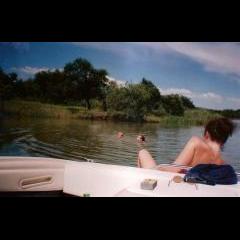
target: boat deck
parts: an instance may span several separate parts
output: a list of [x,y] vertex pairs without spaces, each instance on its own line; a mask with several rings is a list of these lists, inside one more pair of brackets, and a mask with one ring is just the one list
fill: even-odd
[[78,197],[73,195],[65,193],[62,191],[45,191],[41,192],[41,191],[28,192],[24,191],[26,192],[0,192],[0,198],[5,197],[9,198],[14,197],[14,198],[17,197],[25,198],[28,197],[59,197],[63,198],[70,197]]
[[[62,198],[78,196],[103,197],[222,197],[240,197],[240,183],[228,186],[222,185],[211,186],[200,184],[189,184],[184,182],[178,183],[172,182],[173,177],[179,176],[183,177],[183,174],[179,174],[155,170],[105,164],[84,162],[76,162],[68,160],[45,158],[21,157],[0,157],[0,197],[54,197],[52,198],[60,197]],[[145,190],[141,189],[141,182],[146,179],[152,179],[157,180],[157,186],[152,190]]]

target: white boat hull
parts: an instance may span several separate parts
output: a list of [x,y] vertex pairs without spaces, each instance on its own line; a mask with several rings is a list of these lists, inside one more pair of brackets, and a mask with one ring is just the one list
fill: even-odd
[[[169,186],[169,181],[176,175],[182,175],[178,174],[130,167],[102,164],[97,163],[79,162],[58,159],[46,158],[18,157],[0,157],[0,192],[30,192],[59,191],[76,196],[84,196],[86,193],[92,197],[240,197],[240,184],[228,186],[221,185],[213,186],[202,185],[202,184],[193,185],[186,183],[171,183]],[[142,190],[140,187],[141,182],[147,178],[157,179],[158,183],[154,190]]]

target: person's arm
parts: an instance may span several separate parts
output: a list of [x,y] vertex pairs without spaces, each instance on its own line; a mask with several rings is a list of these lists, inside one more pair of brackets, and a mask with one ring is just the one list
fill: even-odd
[[195,148],[196,145],[199,140],[197,137],[192,137],[188,142],[184,148],[175,161],[174,164],[179,165],[190,166],[193,159],[194,158]]
[[[190,166],[194,156],[195,150],[196,145],[199,140],[197,137],[192,137],[188,142],[173,164],[175,164],[175,166],[167,166],[159,165],[157,168],[158,170],[163,171],[178,173],[185,173],[187,169],[186,166]],[[185,165],[186,167],[184,167]]]

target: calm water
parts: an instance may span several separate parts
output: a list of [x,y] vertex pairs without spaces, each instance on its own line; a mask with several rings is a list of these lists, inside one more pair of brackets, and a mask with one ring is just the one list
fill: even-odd
[[[96,121],[70,120],[54,120],[32,119],[25,120],[13,119],[2,119],[0,122],[0,156],[38,156],[62,158],[83,161],[85,158],[94,160],[96,162],[132,166],[136,166],[137,153],[140,147],[136,141],[136,137],[140,132],[146,136],[146,142],[145,146],[153,155],[158,163],[169,163],[173,161],[181,150],[189,138],[194,135],[202,135],[203,128],[199,127],[177,128],[164,128],[156,124],[115,123],[110,122]],[[230,138],[225,147],[223,154],[225,159],[234,166],[236,170],[240,172],[240,133],[239,128],[234,136]],[[118,131],[123,131],[126,135],[123,140],[119,140],[115,137]]]

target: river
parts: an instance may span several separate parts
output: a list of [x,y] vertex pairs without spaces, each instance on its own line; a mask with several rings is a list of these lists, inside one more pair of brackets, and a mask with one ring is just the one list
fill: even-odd
[[[34,156],[51,157],[83,161],[87,158],[96,162],[130,166],[136,166],[137,152],[142,147],[137,144],[136,138],[139,133],[144,134],[146,138],[145,147],[151,152],[158,163],[171,163],[176,157],[190,137],[194,135],[202,136],[203,131],[203,127],[180,127],[170,128],[162,127],[157,124],[153,124],[147,123],[143,124],[116,122],[77,120],[39,119],[0,119],[0,156]],[[232,164],[237,171],[240,172],[240,132],[238,128],[235,134],[229,140],[224,148],[223,156],[227,163]],[[122,140],[118,140],[116,136],[118,131],[124,132],[125,136]],[[239,127],[240,121],[236,121]]]

